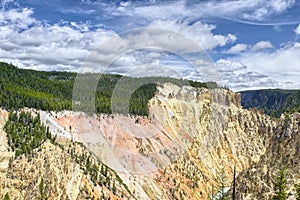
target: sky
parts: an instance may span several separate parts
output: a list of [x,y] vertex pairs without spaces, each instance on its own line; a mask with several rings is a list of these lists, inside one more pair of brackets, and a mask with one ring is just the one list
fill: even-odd
[[269,88],[300,89],[300,1],[294,0],[215,0],[211,1],[203,0],[190,0],[176,1],[172,0],[128,1],[72,0],[53,0],[49,1],[33,0],[2,0],[0,6],[0,61],[11,63],[21,68],[51,71],[97,72],[114,73],[132,76],[171,76],[202,81],[215,81],[235,91]]

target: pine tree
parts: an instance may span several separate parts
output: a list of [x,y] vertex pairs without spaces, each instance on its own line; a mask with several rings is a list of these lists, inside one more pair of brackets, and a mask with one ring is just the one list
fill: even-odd
[[6,193],[4,197],[4,200],[10,200],[10,197],[8,193]]
[[41,184],[40,182],[39,187],[40,196],[37,198],[40,200],[44,200],[48,199],[48,198],[45,191],[45,185],[43,177],[41,180]]
[[225,200],[229,199],[229,193],[226,193],[225,191],[226,187],[225,185],[227,181],[226,174],[225,175],[225,170],[223,167],[221,174],[219,178],[220,180],[220,182],[221,186],[220,184],[219,195],[219,199],[221,200]]
[[286,177],[286,170],[287,169],[283,168],[276,174],[275,179],[275,186],[274,191],[275,189],[275,194],[272,199],[275,200],[285,200],[289,197],[288,196],[286,192],[287,185],[286,187],[287,182]]
[[232,196],[232,200],[235,200],[236,188],[236,166],[234,166],[234,173],[233,177],[234,175],[233,180],[233,187]]
[[300,183],[295,185],[296,191],[296,200],[300,200]]

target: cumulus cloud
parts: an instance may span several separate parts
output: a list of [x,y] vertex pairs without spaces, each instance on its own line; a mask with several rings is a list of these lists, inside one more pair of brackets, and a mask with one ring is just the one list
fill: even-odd
[[[213,49],[218,46],[223,46],[236,40],[236,36],[232,34],[223,35],[213,34],[212,31],[217,28],[216,27],[215,25],[207,24],[199,22],[197,22],[191,25],[188,24],[188,21],[184,21],[180,23],[177,22],[172,20],[158,20],[149,24],[148,27],[166,29],[170,30],[175,31],[188,37],[195,41],[199,45],[205,50],[209,50]],[[179,43],[180,41],[176,42]]]
[[279,49],[271,52],[259,51],[250,51],[231,58],[223,59],[218,60],[216,65],[222,75],[223,80],[225,84],[234,90],[256,89],[263,88],[278,88],[295,89],[300,87],[300,43],[294,42],[296,43],[290,43]]
[[268,49],[273,48],[273,46],[271,42],[269,41],[260,41],[258,42],[252,46],[252,50],[257,51],[257,50]]
[[240,53],[246,51],[248,49],[248,45],[246,44],[236,44],[236,45],[231,47],[228,51],[228,53]]
[[269,41],[259,41],[253,45],[243,44],[244,43],[239,43],[231,47],[226,53],[233,54],[237,54],[246,53],[244,52],[248,53],[252,51],[262,51],[264,50],[273,48],[273,44]]
[[[139,30],[126,34],[117,35],[116,32],[102,28],[98,28],[86,22],[63,22],[51,24],[40,21],[33,17],[34,10],[27,8],[4,9],[0,10],[0,60],[13,63],[20,67],[44,70],[91,71],[99,70],[99,66],[114,65],[105,72],[141,76],[145,68],[152,69],[151,74],[167,73],[183,77],[202,81],[207,80],[207,76],[223,80],[224,84],[235,90],[240,90],[249,88],[272,87],[299,87],[299,71],[300,45],[296,43],[287,44],[283,48],[269,52],[263,50],[273,48],[271,41],[260,41],[253,45],[241,44],[236,44],[229,49],[227,53],[236,54],[231,58],[217,60],[216,67],[217,73],[212,66],[210,58],[204,51],[200,54],[195,54],[195,50],[199,51],[196,46],[209,51],[232,43],[237,40],[236,36],[230,33],[224,34],[215,34],[216,25],[200,22],[199,18],[212,15],[230,18],[260,20],[283,12],[294,4],[292,0],[285,1],[275,0],[262,3],[257,0],[237,1],[207,1],[190,6],[186,1],[177,1],[174,5],[170,2],[140,6],[133,2],[122,2],[118,7],[108,9],[111,15],[127,16],[140,19],[149,30]],[[167,53],[158,51],[154,52],[144,50],[140,51],[138,49],[147,47],[154,48],[188,56],[189,63],[175,59]],[[175,32],[161,31],[160,28],[170,30]],[[89,9],[87,14],[94,13],[93,9]],[[300,27],[294,31],[298,34]],[[134,50],[138,50],[134,53],[127,53]],[[290,83],[286,83],[286,79],[290,79]]]
[[43,23],[32,17],[33,10],[28,8],[18,8],[20,9],[0,10],[0,37],[1,41],[0,46],[0,56],[1,60],[13,63],[23,67],[51,70],[63,69],[70,70],[78,69],[87,55],[89,54],[94,46],[115,35],[115,32],[102,29],[96,29],[92,31],[89,31],[89,24],[85,23],[79,24],[74,22],[66,24],[51,24]]
[[[248,12],[244,13],[242,16],[247,19],[261,20],[272,15],[281,13],[287,9],[291,7],[295,4],[295,0],[274,0],[270,1],[251,1],[244,1],[245,4],[243,5],[246,6],[248,2],[250,7],[247,10],[247,7],[243,7],[246,11],[248,10]],[[253,8],[253,10],[250,9]]]
[[235,61],[228,59],[221,59],[216,62],[216,66],[219,72],[221,77],[221,81],[220,83],[227,86],[231,89],[235,91],[240,91],[252,89],[276,88],[291,89],[295,89],[300,87],[300,83],[295,80],[291,81],[286,81],[287,76],[283,79],[278,78],[277,76],[271,73],[259,72],[250,68],[253,66],[249,65],[249,66],[239,61]]
[[219,59],[218,61],[217,59],[216,65],[219,71],[223,73],[230,72],[230,73],[234,73],[238,71],[242,71],[246,69],[246,66],[241,63],[237,62],[233,62],[225,59]]
[[20,29],[26,29],[31,25],[36,24],[39,22],[30,16],[33,14],[33,10],[28,8],[23,8],[21,9],[11,9],[7,11],[8,10],[0,10],[0,17],[1,27],[5,27],[15,30],[13,31],[17,31]]
[[[107,57],[103,57],[101,58],[96,54],[88,58],[88,61],[96,59],[100,62],[102,62],[109,64],[111,60],[114,60],[113,67],[106,68],[106,72],[117,72],[128,75],[137,76],[138,72],[143,72],[138,76],[149,76],[148,71],[156,70],[155,74],[159,76],[166,76],[166,72],[170,72],[169,76],[173,76],[174,73],[179,75],[183,78],[191,78],[195,79],[197,74],[202,73],[203,80],[211,81],[213,74],[206,70],[213,65],[211,58],[198,42],[190,38],[184,34],[166,29],[154,28],[138,29],[128,33],[121,34],[102,44],[95,50],[102,55],[107,55]],[[137,70],[137,67],[143,67],[143,70]],[[148,70],[144,70],[146,66],[150,66]],[[194,72],[194,77],[189,76]],[[126,52],[130,52],[129,56]],[[123,55],[120,57],[117,55]]]
[[283,72],[288,73],[300,75],[300,43],[295,43],[289,44],[271,53],[265,52],[252,53],[244,54],[237,58],[238,59],[243,63],[249,67],[253,67],[251,68],[264,73],[272,74],[282,74]]
[[298,26],[294,31],[297,35],[300,35],[300,23]]
[[[153,48],[162,49],[170,52],[182,54],[195,53],[195,51],[211,50],[218,46],[223,46],[235,40],[235,36],[231,34],[223,35],[212,33],[216,26],[199,22],[189,25],[188,22],[178,22],[171,20],[157,20],[152,23],[145,29],[137,30],[127,34],[117,35],[114,31],[110,31],[105,29],[92,27],[89,23],[69,22],[63,22],[52,24],[40,21],[33,17],[33,10],[29,8],[15,8],[17,9],[3,10],[0,11],[0,38],[2,42],[0,44],[0,59],[18,65],[18,66],[43,70],[57,70],[61,69],[71,71],[91,71],[100,70],[109,65],[113,62],[116,68],[108,70],[118,73],[125,73],[125,71],[134,65],[145,65],[145,57],[142,61],[139,57],[141,54],[133,56],[127,54],[127,51],[133,51],[142,48]],[[151,63],[153,60],[146,60]],[[193,58],[193,55],[188,58]]]

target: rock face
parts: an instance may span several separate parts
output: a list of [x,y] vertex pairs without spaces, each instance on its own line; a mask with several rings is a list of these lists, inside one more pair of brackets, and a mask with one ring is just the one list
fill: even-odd
[[[8,193],[12,199],[36,199],[40,197],[40,185],[43,178],[45,187],[44,192],[49,199],[121,199],[121,196],[129,198],[131,196],[121,183],[120,185],[117,181],[114,181],[115,186],[105,184],[101,185],[93,182],[90,175],[84,172],[84,168],[79,164],[64,150],[46,141],[41,147],[41,149],[37,151],[32,158],[24,157],[24,156],[16,159],[10,162],[9,167],[5,170],[1,170],[0,175],[0,184],[1,188],[0,193],[0,197],[4,197],[4,194]],[[112,187],[115,187],[117,191],[117,195],[112,192]],[[110,175],[112,180],[117,180],[113,173]]]
[[[158,88],[158,93],[149,103],[149,117],[112,115],[88,116],[82,113],[74,113],[70,112],[58,113],[54,118],[61,126],[70,131],[74,139],[82,142],[103,161],[118,172],[131,189],[135,189],[136,194],[139,199],[178,199],[182,198],[205,199],[212,194],[216,194],[221,183],[220,176],[225,175],[225,186],[230,188],[233,177],[233,169],[235,165],[238,173],[244,173],[256,164],[262,162],[263,157],[269,157],[270,152],[273,152],[273,147],[278,141],[274,139],[275,135],[286,133],[291,137],[298,134],[296,128],[283,128],[282,124],[285,118],[277,119],[272,119],[259,110],[245,110],[240,107],[240,95],[223,89],[208,90],[204,89],[197,89],[185,86],[181,88],[171,84],[164,84]],[[253,187],[238,195],[251,199],[250,193],[254,193]],[[264,164],[271,168],[277,165],[275,158],[273,162]],[[299,119],[294,117],[292,123],[297,124]],[[268,186],[271,192],[273,182],[271,181]],[[241,182],[246,180],[247,176],[239,179]],[[296,147],[292,145],[290,147],[293,152]],[[253,182],[247,182],[252,186]],[[299,140],[299,136],[294,139]]]
[[300,159],[299,155],[300,147],[300,113],[295,113],[291,115],[282,115],[278,122],[277,126],[269,137],[265,154],[261,157],[259,161],[246,170],[241,173],[238,178],[239,185],[237,190],[239,195],[241,194],[249,199],[267,199],[272,196],[274,179],[274,173],[283,168],[286,168],[287,174],[289,199],[296,199],[295,197],[294,184],[299,182],[300,178]]
[[[198,89],[186,86],[181,87],[171,84],[160,85],[157,94],[149,102],[149,114],[147,118],[138,116],[106,115],[88,115],[83,113],[67,111],[47,114],[54,122],[50,128],[61,135],[67,135],[76,141],[81,142],[103,162],[116,171],[136,199],[207,199],[212,195],[217,194],[221,184],[228,188],[232,185],[234,165],[238,174],[237,187],[237,199],[266,199],[273,191],[274,182],[272,175],[285,163],[288,168],[288,185],[293,195],[293,185],[299,177],[299,158],[298,154],[300,137],[299,130],[299,114],[288,116],[283,116],[279,119],[273,119],[259,110],[254,109],[248,110],[242,109],[240,102],[240,95],[227,90],[221,89],[210,90],[206,89]],[[72,185],[74,198],[81,199],[77,195],[78,187],[69,181],[84,180],[78,174],[73,176],[74,170],[67,169],[73,173],[61,171],[56,174],[67,174],[69,182],[65,181],[63,185]],[[292,194],[290,198],[295,198]]]
[[[27,157],[23,156],[11,161],[7,169],[0,171],[0,184],[1,188],[0,193],[0,197],[3,197],[7,193],[10,195],[11,199],[37,199],[41,195],[40,186],[43,178],[44,184],[44,195],[50,199],[121,199],[125,196],[129,200],[131,195],[122,184],[118,182],[114,173],[109,170],[107,176],[112,181],[111,183],[105,182],[105,176],[103,179],[103,184],[93,181],[90,174],[85,173],[85,167],[76,162],[67,151],[62,149],[58,146],[54,145],[49,142],[45,142],[32,156]],[[84,149],[78,145],[72,145],[77,152],[79,151],[84,152]],[[90,161],[93,162],[97,162],[96,159],[91,156]]]
[[13,152],[9,152],[8,149],[6,134],[3,130],[4,124],[5,126],[5,121],[6,121],[8,116],[8,112],[3,110],[0,110],[0,170],[5,169],[8,167],[10,157],[13,155]]
[[[15,157],[13,152],[9,151],[6,139],[6,135],[2,130],[8,115],[6,111],[0,110],[1,139],[0,182],[0,199],[3,199],[5,194],[9,194],[11,199],[55,199],[59,200],[64,199],[113,199],[130,199],[134,197],[115,172],[102,163],[84,147],[78,143],[72,142],[66,138],[62,138],[57,139],[57,143],[53,144],[48,140],[42,144],[39,148],[35,149],[30,155]],[[43,188],[41,185],[42,181],[44,184]],[[42,198],[42,193],[45,198]]]

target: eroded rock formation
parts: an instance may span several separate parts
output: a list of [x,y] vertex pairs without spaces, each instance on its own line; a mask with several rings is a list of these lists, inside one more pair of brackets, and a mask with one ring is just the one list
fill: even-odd
[[[42,119],[47,119],[46,115],[53,120],[53,129],[62,136],[67,135],[75,141],[81,142],[98,158],[118,173],[122,180],[137,199],[208,199],[210,195],[217,193],[222,181],[220,177],[224,176],[224,186],[230,188],[232,184],[234,165],[238,174],[237,199],[267,199],[273,191],[274,180],[272,176],[284,163],[288,169],[288,182],[290,190],[290,199],[294,198],[293,193],[293,185],[299,177],[299,118],[299,114],[284,116],[278,119],[271,118],[260,110],[253,109],[249,110],[243,109],[240,104],[240,95],[224,89],[198,89],[186,86],[178,87],[172,84],[164,84],[158,88],[157,94],[149,102],[149,117],[114,115],[88,115],[83,113],[70,111],[46,113],[41,112]],[[73,175],[61,170],[58,174],[66,173],[69,178]],[[68,185],[66,180],[64,185]]]

